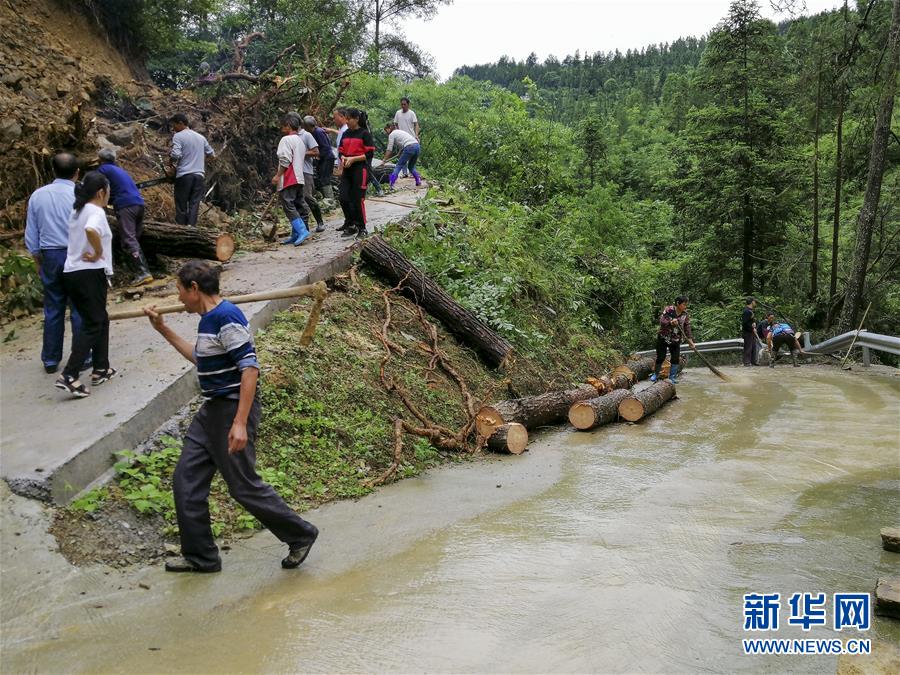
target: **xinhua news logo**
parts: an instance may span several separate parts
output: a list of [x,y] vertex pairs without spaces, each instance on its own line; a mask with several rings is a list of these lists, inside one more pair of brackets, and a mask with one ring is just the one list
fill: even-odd
[[[834,593],[829,604],[826,593],[807,593],[793,593],[786,602],[787,626],[798,626],[804,631],[810,631],[813,626],[829,626],[836,631],[852,630],[869,631],[871,621],[871,602],[869,593]],[[871,654],[871,640],[854,638],[810,639],[792,639],[768,637],[742,639],[744,654],[792,655],[805,654],[827,655],[852,654]],[[781,593],[748,593],[743,596],[743,630],[749,632],[770,633],[779,631],[782,611]]]

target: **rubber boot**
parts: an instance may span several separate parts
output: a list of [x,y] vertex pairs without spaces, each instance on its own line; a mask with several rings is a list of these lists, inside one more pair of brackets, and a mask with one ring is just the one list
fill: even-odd
[[394,185],[398,177],[397,173],[392,173],[389,178],[389,186],[392,190],[394,187]]
[[659,376],[659,371],[654,371],[650,376],[649,378],[651,382],[655,382],[658,380]]
[[422,185],[421,184],[422,179],[419,173],[414,168],[411,172],[415,180],[415,184],[417,187]]
[[294,244],[295,246],[299,246],[308,238],[310,234],[303,219],[299,217],[292,222],[292,227],[297,234]]
[[152,282],[153,278],[150,272],[145,258],[142,252],[140,252],[137,257],[132,259],[133,264],[135,271],[135,275],[130,284],[132,287],[141,286],[146,284]]
[[670,368],[670,372],[668,380],[674,384],[678,383],[677,379],[677,375],[680,367],[679,365],[673,364]]
[[794,367],[800,367],[800,364],[798,360],[799,352],[799,351],[795,349],[791,351],[791,355],[792,361]]
[[282,245],[294,244],[297,240],[301,233],[301,231],[298,227],[298,223],[302,223],[302,219],[297,218],[291,221],[292,233],[289,237],[281,241]]

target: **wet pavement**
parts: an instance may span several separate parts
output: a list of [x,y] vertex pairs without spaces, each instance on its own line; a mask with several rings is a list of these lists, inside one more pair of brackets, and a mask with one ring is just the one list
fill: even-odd
[[[679,388],[679,399],[639,425],[615,424],[586,434],[562,429],[545,432],[525,455],[449,467],[391,486],[362,500],[331,505],[308,515],[323,533],[307,564],[292,573],[277,568],[283,548],[267,533],[236,543],[220,575],[183,577],[152,569],[121,573],[103,568],[74,570],[51,551],[38,504],[9,495],[4,501],[2,638],[4,671],[13,672],[423,672],[834,672],[836,656],[749,657],[742,654],[744,592],[801,592],[871,592],[877,576],[900,574],[900,555],[881,550],[879,528],[897,524],[900,493],[900,378],[846,373],[826,367],[728,370],[733,382],[724,384],[705,371],[690,368]],[[836,634],[829,628],[783,628],[775,637],[865,637],[900,644],[900,623],[876,617],[868,634]]]

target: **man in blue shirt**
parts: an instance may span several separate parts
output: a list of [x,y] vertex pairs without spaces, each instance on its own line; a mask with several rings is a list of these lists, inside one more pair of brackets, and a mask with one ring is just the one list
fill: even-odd
[[[36,190],[28,201],[25,236],[26,247],[34,259],[44,288],[44,323],[41,359],[47,374],[56,372],[62,357],[66,306],[71,304],[63,283],[63,269],[67,255],[68,237],[68,222],[75,200],[74,189],[79,170],[76,157],[69,153],[59,153],[53,157],[52,164],[55,178],[53,182]],[[71,311],[71,323],[73,335],[80,330],[81,320],[73,305]]]
[[195,364],[204,401],[188,429],[173,477],[173,491],[183,558],[166,562],[165,569],[170,572],[217,572],[221,570],[221,559],[211,530],[208,500],[211,482],[217,470],[221,473],[231,495],[278,538],[289,546],[288,554],[281,562],[282,568],[295,568],[305,560],[318,534],[317,528],[300,517],[256,472],[255,439],[262,411],[257,396],[259,367],[249,324],[239,308],[219,295],[219,269],[206,262],[194,260],[184,264],[177,274],[179,298],[187,311],[201,315],[196,343],[192,345],[167,326],[155,306],[143,309],[153,327],[185,358]]
[[98,171],[108,178],[110,186],[110,202],[113,206],[116,214],[121,242],[135,274],[131,286],[140,286],[151,282],[153,278],[150,272],[139,242],[143,229],[145,203],[135,183],[129,174],[116,164],[116,152],[111,148],[103,148],[98,153],[101,164]]

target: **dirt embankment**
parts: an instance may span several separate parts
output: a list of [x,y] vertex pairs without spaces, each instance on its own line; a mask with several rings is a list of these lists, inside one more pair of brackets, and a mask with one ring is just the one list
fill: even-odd
[[[23,229],[27,198],[34,189],[52,180],[50,157],[59,150],[73,151],[88,169],[100,147],[116,147],[120,163],[137,181],[161,175],[160,161],[168,152],[170,133],[166,119],[176,112],[187,112],[198,132],[205,133],[218,150],[224,143],[228,117],[197,102],[190,92],[163,92],[150,83],[137,81],[127,61],[108,41],[101,27],[68,3],[55,0],[34,0],[24,3],[0,0],[0,152],[5,160],[0,166],[0,230],[15,231]],[[238,176],[227,156],[212,166],[207,179],[217,187],[212,199],[234,208],[238,189]],[[170,221],[174,214],[170,185],[147,189],[148,217]],[[207,224],[221,227],[226,219],[217,208],[205,212]],[[22,242],[9,239],[14,246]]]

